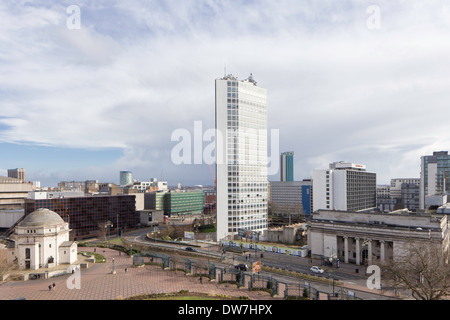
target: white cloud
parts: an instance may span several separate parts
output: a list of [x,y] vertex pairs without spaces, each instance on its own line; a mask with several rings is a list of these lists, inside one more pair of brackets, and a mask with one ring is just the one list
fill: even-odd
[[191,129],[195,120],[204,120],[204,129],[214,126],[214,79],[222,75],[223,67],[242,78],[252,72],[259,84],[267,88],[269,96],[269,127],[280,129],[280,148],[296,151],[296,179],[308,177],[312,168],[338,160],[363,162],[386,179],[397,172],[417,176],[417,165],[407,171],[405,163],[419,163],[420,152],[434,148],[447,150],[450,138],[444,119],[448,116],[449,54],[449,6],[443,1],[379,1],[381,30],[369,30],[366,24],[369,2],[299,1],[265,1],[263,2],[210,1],[166,1],[98,2],[80,1],[82,23],[80,30],[67,30],[65,6],[54,4],[40,7],[4,5],[0,8],[1,27],[0,64],[3,71],[0,75],[0,123],[9,127],[0,132],[0,141],[34,143],[59,146],[87,148],[118,147],[124,149],[124,156],[113,165],[158,168],[170,165],[171,132],[178,128]]

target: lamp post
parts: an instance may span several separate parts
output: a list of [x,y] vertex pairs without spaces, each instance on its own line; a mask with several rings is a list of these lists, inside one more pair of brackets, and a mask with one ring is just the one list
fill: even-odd
[[336,254],[334,253],[334,249],[332,249],[332,257],[331,255],[332,261],[332,277],[333,293],[333,297],[335,297],[335,270],[334,265],[336,257]]
[[113,265],[112,274],[116,274],[114,266],[115,260],[115,258],[113,258],[112,263],[113,261]]

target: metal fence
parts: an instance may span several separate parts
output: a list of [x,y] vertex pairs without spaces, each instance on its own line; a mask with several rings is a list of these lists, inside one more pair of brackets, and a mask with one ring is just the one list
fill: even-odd
[[[220,284],[228,283],[237,285],[238,288],[253,290],[262,290],[267,291],[272,295],[284,299],[340,300],[360,300],[355,293],[344,288],[338,287],[334,295],[326,292],[320,291],[313,287],[307,281],[299,281],[295,283],[280,280],[275,277],[266,275],[245,273],[231,266],[227,267],[220,266],[216,266],[212,263],[207,262],[193,261],[188,258],[182,258],[176,255],[169,255],[161,252],[145,251],[133,253],[133,265],[142,265],[149,264],[159,266],[165,270],[181,270],[185,272],[186,276],[200,276],[205,277]],[[124,251],[124,248],[119,248],[113,244],[110,248]]]

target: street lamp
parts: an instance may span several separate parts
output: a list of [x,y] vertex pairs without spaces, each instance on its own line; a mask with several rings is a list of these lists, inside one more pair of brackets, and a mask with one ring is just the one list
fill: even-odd
[[115,258],[114,257],[112,261],[113,263],[112,275],[113,274],[117,273],[115,271],[114,265],[115,261]]

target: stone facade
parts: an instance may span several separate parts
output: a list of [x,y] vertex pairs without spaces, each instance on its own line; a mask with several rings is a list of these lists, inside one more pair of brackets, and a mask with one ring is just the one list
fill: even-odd
[[73,264],[77,259],[77,243],[69,240],[69,234],[70,230],[67,223],[56,213],[47,209],[39,209],[34,212],[26,216],[23,221],[18,224],[15,229],[14,237],[15,246],[11,250],[11,257],[18,260],[19,269],[27,269],[36,270],[40,268],[47,268],[56,266],[60,264]]
[[441,243],[443,251],[448,249],[449,238],[446,215],[419,215],[404,211],[385,214],[381,213],[362,213],[327,210],[318,210],[313,216],[308,228],[308,244],[311,249],[311,255],[315,258],[326,258],[335,257],[346,263],[365,264],[371,264],[377,260],[391,260],[404,255],[407,247],[411,242],[434,243]]

